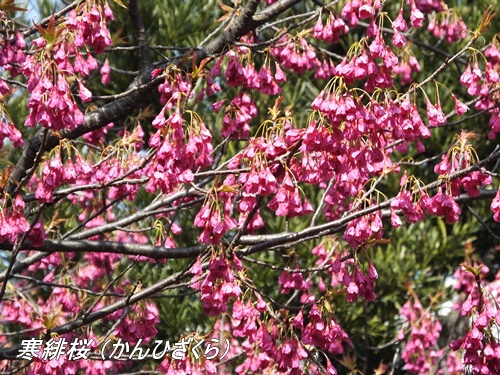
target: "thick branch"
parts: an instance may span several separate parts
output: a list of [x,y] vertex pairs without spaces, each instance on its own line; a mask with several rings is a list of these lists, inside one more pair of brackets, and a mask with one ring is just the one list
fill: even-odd
[[[82,252],[105,253],[112,253],[135,256],[145,256],[149,258],[157,260],[164,259],[178,259],[193,258],[199,255],[202,245],[184,248],[168,248],[157,246],[143,244],[106,241],[91,241],[83,240],[79,241],[71,240],[45,240],[43,245],[37,247],[32,245],[29,241],[25,241],[21,246],[21,250],[34,250],[47,253],[60,252]],[[4,249],[12,250],[13,246],[8,243],[2,243],[0,247]]]
[[148,41],[145,27],[138,7],[137,0],[129,0],[129,14],[132,20],[137,33],[137,37],[139,48],[140,57],[140,61],[139,68],[141,76],[149,76],[152,70],[153,65],[151,59],[149,51],[149,45]]

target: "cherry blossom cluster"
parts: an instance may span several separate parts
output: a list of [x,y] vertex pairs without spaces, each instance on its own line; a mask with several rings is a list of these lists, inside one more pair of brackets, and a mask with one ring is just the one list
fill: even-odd
[[335,74],[335,65],[330,58],[325,57],[320,61],[319,65],[315,71],[314,76],[315,79],[328,79],[332,78]]
[[[50,282],[54,280],[56,276],[55,274],[55,270],[62,265],[65,261],[73,259],[75,254],[72,252],[68,252],[63,255],[59,253],[55,253],[51,254],[37,262],[33,264],[28,267],[28,271],[31,273],[35,272],[38,270],[44,270],[49,273],[45,274],[44,281]],[[35,242],[31,241],[34,247],[42,244],[44,239],[47,237],[42,225],[37,232],[33,233],[34,228],[30,231],[30,235],[36,236],[35,235],[39,236],[40,243]],[[35,251],[27,251],[26,255],[30,256],[35,254]]]
[[[479,291],[476,287],[476,277],[474,273],[470,271],[472,267],[478,275],[480,279],[483,279],[490,271],[488,267],[482,263],[475,261],[466,260],[465,264],[457,267],[453,275],[455,282],[454,288],[457,292],[466,296],[466,301],[457,301],[454,305],[454,309],[460,311],[461,315],[464,316],[471,310],[472,306],[479,306],[480,295]],[[463,306],[465,303],[466,305],[464,310]]]
[[316,53],[312,47],[301,34],[293,36],[286,34],[280,38],[275,47],[271,48],[271,53],[276,60],[286,68],[297,73],[303,73],[308,70],[312,70],[320,65]]
[[[482,170],[474,171],[460,178],[456,178],[449,181],[446,176],[472,165],[476,153],[468,142],[471,134],[463,132],[457,139],[457,143],[442,157],[442,161],[435,166],[434,171],[442,176],[444,184],[438,187],[437,193],[431,198],[421,187],[421,183],[412,176],[408,177],[405,172],[400,182],[402,189],[391,202],[391,222],[394,227],[401,226],[401,221],[395,211],[400,210],[405,217],[408,223],[414,223],[424,219],[425,215],[445,216],[447,223],[451,224],[457,222],[461,213],[460,206],[455,202],[454,197],[458,197],[463,189],[470,197],[477,197],[479,193],[479,187],[488,185],[492,183],[492,177]],[[495,204],[492,203],[492,211]]]
[[363,216],[359,218],[350,221],[343,236],[344,239],[348,242],[351,247],[356,248],[367,240],[371,238],[382,238],[383,232],[383,227],[380,210],[377,212]]
[[471,95],[479,95],[484,94],[484,90],[488,88],[482,83],[488,83],[492,84],[498,82],[498,74],[495,70],[494,71],[490,61],[487,66],[487,74],[486,76],[488,81],[485,82],[483,76],[483,72],[480,68],[477,59],[472,68],[470,62],[467,66],[460,77],[460,82],[463,86],[467,88],[467,92]]
[[413,82],[412,74],[415,72],[420,72],[421,67],[417,59],[409,52],[399,59],[399,63],[393,68],[393,72],[400,77],[402,85],[407,85]]
[[[391,87],[393,81],[390,73],[401,74],[403,84],[411,83],[411,72],[420,70],[418,63],[408,50],[403,51],[402,56],[409,55],[406,59],[399,60],[386,44],[379,27],[373,16],[375,11],[380,5],[380,1],[375,1],[373,5],[369,2],[349,1],[344,6],[342,13],[343,17],[350,19],[351,25],[357,25],[358,18],[369,18],[371,22],[367,30],[367,36],[374,39],[369,46],[369,54],[364,44],[353,56],[347,55],[343,62],[336,69],[336,75],[344,77],[348,83],[354,80],[368,78],[364,88],[371,92],[374,88]],[[392,23],[393,36],[392,41],[396,48],[401,49],[406,46],[406,39],[404,32],[408,31],[408,26],[403,16],[403,7]],[[420,28],[424,20],[424,15],[417,7],[414,1],[411,1],[410,25],[414,28]]]
[[132,345],[136,344],[140,339],[142,343],[148,343],[155,337],[158,332],[155,326],[160,322],[159,315],[159,311],[156,305],[150,301],[143,304],[134,304],[125,318],[123,318],[124,312],[123,310],[119,310],[107,316],[107,319],[113,322],[117,321],[121,322],[116,327],[113,333],[117,338],[120,338]]
[[372,92],[377,88],[384,89],[392,86],[394,82],[392,75],[393,70],[398,64],[398,58],[386,43],[378,30],[376,36],[368,49],[364,45],[358,54],[351,56],[347,55],[341,63],[336,68],[336,75],[344,78],[346,84],[351,84],[356,80],[362,80],[367,79],[364,85],[365,91]]
[[303,345],[296,336],[290,334],[291,332],[280,327],[280,322],[270,318],[269,325],[262,323],[243,344],[243,347],[251,348],[252,357],[236,369],[237,373],[241,374],[249,370],[256,370],[257,372],[264,369],[274,369],[279,373],[302,374],[302,365],[304,360],[308,358],[308,354]]
[[[410,24],[412,28],[418,29],[424,23],[425,17],[420,8],[421,8],[422,1],[416,2],[413,0],[409,0],[410,6]],[[403,16],[403,9],[400,10],[398,15],[392,24],[392,25],[398,32],[406,31],[408,26]],[[430,13],[428,10],[426,13]]]
[[[25,122],[26,126],[33,127],[39,124],[52,130],[71,129],[83,123],[84,119],[82,111],[73,96],[70,81],[76,78],[80,100],[85,103],[91,101],[92,95],[78,76],[85,77],[93,70],[97,69],[98,65],[96,60],[88,51],[89,47],[94,49],[97,54],[103,52],[105,47],[110,46],[112,42],[105,23],[113,19],[112,13],[106,2],[94,1],[89,1],[81,4],[77,10],[73,10],[64,25],[56,25],[53,17],[46,28],[36,25],[42,36],[33,41],[34,52],[27,57],[21,68],[22,74],[28,77],[28,90],[30,97],[28,104],[30,112]],[[74,56],[71,62],[70,56]]]
[[[209,166],[212,162],[212,136],[199,114],[184,109],[184,103],[195,96],[189,77],[183,77],[178,69],[171,66],[166,70],[164,83],[160,84],[158,88],[161,95],[160,100],[163,107],[151,124],[158,130],[149,140],[149,146],[157,150],[152,160],[147,167],[145,173],[151,177],[146,186],[147,192],[154,192],[159,189],[165,193],[174,191],[179,184],[193,182],[193,170]],[[153,73],[153,77],[159,75],[162,71],[157,69]]]
[[204,228],[198,239],[199,242],[207,244],[219,245],[224,234],[237,226],[237,222],[230,214],[232,199],[234,195],[234,192],[228,191],[224,191],[226,185],[222,185],[219,189],[215,189],[214,194],[207,197],[204,204],[194,219],[194,225],[199,228]]
[[428,29],[436,38],[445,39],[447,43],[451,44],[452,43],[464,39],[467,35],[467,26],[460,17],[459,17],[452,11],[438,13],[429,23]]
[[[203,305],[205,312],[210,316],[216,316],[224,312],[228,311],[228,304],[231,298],[238,299],[242,293],[240,286],[233,273],[231,262],[221,253],[217,255],[214,250],[210,259],[208,266],[208,272],[205,278],[202,282],[195,282],[192,287],[200,290],[200,299]],[[199,257],[191,271],[195,278],[201,276],[203,272]],[[242,267],[241,263],[234,253],[232,263],[236,271],[241,271]]]
[[[12,77],[19,75],[19,66],[24,63],[26,58],[25,51],[26,44],[23,36],[18,30],[14,29],[12,22],[5,18],[2,13],[0,17],[0,23],[4,31],[0,37],[0,68],[9,72]],[[15,148],[22,146],[24,143],[21,132],[15,126],[11,120],[7,111],[4,105],[4,101],[12,92],[10,85],[2,78],[0,78],[0,148],[3,147],[5,138],[9,140]],[[7,38],[10,34],[13,38]]]
[[[229,86],[242,87],[249,89],[257,90],[266,95],[275,95],[281,93],[281,88],[278,83],[286,82],[286,77],[278,63],[274,62],[274,75],[271,69],[271,58],[266,58],[265,62],[261,67],[259,71],[257,71],[251,50],[245,47],[240,47],[230,51],[226,55],[228,59],[225,75],[226,82]],[[220,67],[223,60],[222,56],[211,70],[212,75],[220,75]],[[252,43],[253,37],[247,37],[242,40]]]
[[231,316],[231,325],[234,337],[241,337],[246,339],[240,346],[249,353],[248,359],[236,368],[236,373],[241,374],[245,374],[250,371],[256,373],[272,365],[272,360],[267,351],[272,350],[273,343],[268,340],[267,329],[262,323],[261,315],[267,311],[268,307],[264,300],[257,294],[257,301],[254,303],[250,297],[245,304],[242,301],[238,300],[233,304]]
[[[450,196],[459,196],[462,188],[471,197],[477,197],[479,194],[479,187],[488,185],[492,183],[492,177],[483,170],[478,170],[470,173],[461,178],[457,178],[448,183],[446,191],[449,195],[445,195],[438,191],[438,195],[440,195],[440,199],[434,197],[433,202],[442,203],[443,213],[448,217],[447,222],[456,222],[460,213],[460,209]],[[474,135],[463,131],[460,135],[456,137],[457,141],[442,158],[442,161],[435,166],[434,171],[440,175],[445,176],[457,171],[468,167],[474,162],[476,155],[474,150],[468,141]]]
[[373,0],[364,1],[360,0],[349,0],[344,3],[341,14],[343,18],[349,20],[349,26],[356,26],[360,19],[371,19],[374,17],[375,13],[380,7],[381,2],[378,0],[373,1]]
[[[301,272],[291,272],[283,271],[279,277],[278,281],[281,286],[280,293],[287,294],[291,292],[289,291],[296,290],[308,290],[310,285],[305,281]],[[298,270],[298,266],[297,268],[294,270]]]
[[344,350],[343,343],[350,343],[347,333],[342,329],[333,316],[330,305],[326,303],[319,306],[314,302],[309,312],[307,324],[304,327],[304,320],[302,310],[293,320],[292,325],[302,332],[302,343],[314,346],[335,355],[343,354]]
[[313,207],[307,199],[308,198],[302,198],[296,182],[292,178],[291,174],[287,170],[282,180],[279,188],[275,196],[268,202],[268,207],[275,212],[277,216],[284,216],[291,217],[307,215],[313,212]]
[[[349,302],[356,302],[360,296],[362,298],[366,301],[372,301],[376,299],[375,290],[375,282],[378,278],[378,274],[372,262],[368,260],[368,269],[366,273],[362,270],[359,259],[349,259],[339,270],[340,256],[339,254],[331,268],[331,273],[337,273],[337,281],[343,284],[346,288],[346,300]],[[332,278],[332,287],[333,285],[334,278]]]
[[98,146],[104,142],[105,138],[109,131],[113,128],[114,124],[115,123],[110,123],[101,128],[91,131],[83,135],[82,138],[89,143],[93,145]]
[[[489,90],[497,87],[499,82],[500,60],[498,50],[493,44],[485,52],[486,55],[490,55],[490,59],[486,64],[486,72],[483,76],[483,72],[479,67],[477,60],[472,68],[470,62],[460,78],[460,82],[467,88],[470,95],[478,96],[482,99],[476,103],[476,109],[489,109],[495,97],[489,94]],[[488,111],[491,113],[490,124],[492,128],[488,135],[491,139],[495,138],[495,134],[500,131],[500,126],[498,126],[498,109],[493,109]]]
[[267,305],[263,299],[258,295],[256,304],[249,298],[245,305],[241,300],[236,300],[232,307],[231,319],[233,330],[233,335],[236,337],[249,337],[256,334],[258,328],[258,324],[257,320],[260,318],[262,313],[267,311]]
[[429,212],[431,208],[431,200],[427,193],[419,188],[419,183],[412,177],[408,178],[406,171],[400,181],[402,189],[394,198],[391,202],[391,223],[393,227],[397,227],[402,224],[401,220],[395,211],[400,210],[405,217],[408,223],[415,223],[424,219],[425,213]]
[[[5,31],[2,35],[0,41],[0,67],[6,71],[8,71],[12,77],[16,76],[21,73],[18,67],[25,62],[26,56],[25,51],[26,43],[22,34],[16,29],[12,21],[5,17],[3,13],[0,16],[0,21]],[[4,95],[10,91],[10,88],[8,84],[4,79],[0,79],[0,94]]]
[[[495,87],[499,82],[498,78],[500,74],[500,51],[495,44],[491,44],[485,51],[484,55],[489,60],[486,64],[486,82]],[[498,107],[493,110],[489,112],[493,115],[490,120],[490,124],[493,132],[500,132],[499,118],[498,113]],[[478,104],[479,108],[487,103],[482,102],[484,103]],[[492,96],[488,97],[491,101]],[[490,138],[494,138],[490,135],[489,133]]]
[[454,199],[446,190],[444,194],[442,188],[438,188],[437,194],[430,198],[424,190],[417,188],[412,191],[401,190],[391,203],[391,223],[393,227],[397,227],[402,224],[401,220],[395,211],[400,210],[408,223],[414,223],[424,219],[425,214],[429,215],[444,216],[447,223],[452,224],[458,221],[461,210],[459,206]]
[[489,287],[483,282],[481,276],[485,271],[484,266],[473,267],[465,263],[455,273],[457,280],[456,288],[468,294],[467,298],[459,306],[461,315],[466,316],[470,318],[470,325],[464,336],[452,342],[449,347],[453,350],[463,350],[463,358],[464,370],[479,374],[493,374],[500,372],[500,344],[498,340],[498,331],[500,328],[500,315],[499,306],[497,301],[499,289],[498,288],[498,282],[499,276],[497,275],[496,286],[492,282]]
[[32,317],[32,308],[28,302],[24,299],[16,298],[12,300],[6,300],[2,301],[2,312],[3,312],[1,320],[2,324],[19,324],[23,327],[28,328],[42,328],[42,323],[39,317]]
[[[249,298],[244,302],[238,298],[234,302],[231,312],[232,334],[236,337],[246,338],[241,345],[243,349],[250,352],[245,361],[236,368],[236,373],[261,372],[273,368],[280,373],[287,372],[301,374],[304,368],[309,368],[309,364],[305,365],[308,355],[303,345],[310,345],[333,354],[343,354],[343,343],[350,343],[347,335],[333,317],[331,307],[325,302],[318,304],[314,303],[308,313],[308,318],[304,319],[305,312],[301,311],[295,316],[272,323],[265,320],[263,314],[270,309],[258,293],[255,299]],[[301,274],[297,272],[284,272],[280,277],[280,283],[284,284],[286,278]],[[289,285],[289,288],[306,290],[303,278],[298,285]],[[335,370],[327,358],[328,374],[336,374]],[[309,299],[314,302],[314,298],[310,295]],[[292,329],[297,333],[290,335]]]
[[[52,200],[53,190],[63,183],[71,183],[77,185],[107,184],[115,180],[119,180],[125,176],[130,179],[136,179],[141,178],[140,165],[144,158],[138,155],[143,145],[143,131],[140,125],[130,130],[121,130],[119,140],[99,153],[100,161],[92,166],[85,159],[91,160],[94,156],[90,153],[81,155],[75,151],[73,147],[64,147],[68,154],[65,158],[66,169],[76,171],[76,178],[70,181],[64,180],[58,180],[57,186],[44,185],[39,181],[37,186],[47,186],[40,199]],[[112,200],[122,198],[133,200],[139,188],[138,184],[121,184],[110,186],[106,197],[104,201],[99,193],[91,190],[83,190],[67,196],[74,205],[81,207],[81,212],[77,217],[80,222],[85,222],[85,228],[91,228],[103,224],[105,220],[114,218],[113,210],[110,208],[103,210],[104,205],[109,204]],[[105,133],[94,132],[88,140],[92,143],[100,144],[100,139]],[[135,234],[134,242],[145,243],[145,239]],[[102,210],[103,214],[87,220],[91,215]],[[51,160],[43,167],[50,171]],[[118,233],[117,239],[121,238],[126,239],[122,234]],[[94,236],[94,240],[103,236]],[[112,127],[112,123],[105,128]],[[42,174],[42,183],[44,179]]]
[[157,116],[153,125],[159,130],[149,139],[149,145],[157,150],[152,162],[148,164],[146,173],[151,176],[145,188],[149,192],[154,192],[159,189],[165,193],[174,191],[179,184],[193,182],[193,170],[210,165],[212,161],[212,135],[199,116],[193,112],[188,113],[189,118],[185,121],[178,108],[166,120],[161,113]]
[[7,241],[14,244],[19,235],[26,233],[31,228],[24,216],[24,212],[25,204],[22,198],[18,195],[13,201],[10,197],[5,197],[0,200],[0,243]]
[[[303,154],[301,162],[296,164],[292,164],[292,170],[299,180],[310,183],[318,184],[324,181],[328,181],[337,175],[348,174],[342,162],[345,161],[338,157],[340,152],[339,148],[345,147],[346,143],[341,142],[343,137],[343,133],[334,127],[330,127],[324,120],[317,121],[312,119],[308,125],[306,131],[297,132],[296,135],[302,138],[301,150]],[[347,180],[340,178],[334,182],[340,185]],[[339,152],[331,152],[339,149]],[[352,182],[356,185],[356,180]],[[332,189],[331,192],[338,190]]]
[[329,11],[328,18],[326,24],[323,24],[322,17],[319,17],[317,22],[314,27],[313,36],[318,39],[323,40],[329,43],[333,44],[338,42],[340,37],[345,34],[349,33],[349,27],[345,24],[344,20],[334,13]]
[[[180,105],[183,101],[194,98],[194,93],[190,79],[183,77],[182,72],[174,66],[169,66],[165,71],[165,81],[158,86],[158,91],[160,94],[160,104],[164,106],[160,112],[153,121],[153,126],[157,129],[161,129],[165,122],[165,117],[166,111],[170,111],[176,108],[176,113],[180,112]],[[159,76],[164,71],[159,68],[152,71],[152,78]]]
[[412,295],[408,301],[402,306],[399,313],[404,320],[403,326],[398,335],[399,341],[404,341],[407,334],[408,336],[401,357],[405,363],[405,370],[413,374],[425,374],[430,373],[431,366],[434,365],[433,360],[439,357],[435,347],[441,331],[441,325],[439,321],[432,313],[429,309],[424,310],[417,296]]
[[444,10],[444,5],[442,1],[440,0],[407,0],[407,2],[411,5],[412,9],[416,9],[427,14],[434,12],[432,11],[439,12],[440,12]]
[[241,173],[237,181],[242,185],[243,189],[241,204],[245,205],[242,208],[246,210],[251,209],[252,205],[255,201],[257,196],[267,196],[276,193],[278,189],[278,182],[273,172],[276,168],[272,167],[272,171],[267,161],[266,152],[268,144],[263,140],[256,140],[245,151],[235,157],[230,165],[232,167],[237,167],[240,162],[248,162],[251,166],[250,172]]
[[499,189],[493,200],[490,207],[494,215],[493,214],[493,219],[498,222],[500,222],[500,191]]
[[71,184],[76,182],[82,176],[90,176],[94,169],[86,162],[82,158],[71,144],[65,141],[53,149],[52,155],[43,165],[40,178],[33,176],[30,182],[31,185],[36,185],[35,196],[40,202],[50,202],[53,198],[53,192],[62,185],[67,183]]
[[[236,181],[241,185],[241,191],[237,208],[240,213],[239,223],[242,224],[245,220],[249,211],[256,206],[257,198],[274,195],[269,201],[267,206],[279,216],[301,216],[312,212],[312,207],[306,198],[302,198],[297,182],[291,171],[280,163],[270,163],[287,152],[287,148],[293,145],[298,140],[294,137],[287,137],[288,132],[291,131],[287,117],[277,119],[278,126],[269,128],[267,137],[254,137],[245,150],[233,157],[228,166],[230,169],[237,168],[240,164],[250,166],[250,171],[241,173]],[[263,226],[263,222],[258,211],[251,219],[247,228],[252,231]]]
[[[236,139],[247,139],[250,134],[250,121],[257,116],[258,112],[255,104],[252,100],[246,93],[242,91],[232,99],[230,103],[225,107],[222,125],[221,134],[225,137]],[[215,110],[220,110],[219,104],[222,108],[223,102],[218,102],[214,107]]]
[[304,151],[300,168],[295,174],[301,180],[317,184],[337,176],[327,198],[327,212],[339,213],[338,208],[330,209],[330,205],[340,207],[345,205],[346,197],[355,197],[371,177],[385,170],[396,169],[389,157],[390,150],[386,148],[391,132],[394,140],[405,140],[395,148],[400,152],[407,152],[408,142],[415,141],[419,152],[425,150],[419,138],[426,138],[430,136],[429,130],[422,120],[415,104],[405,99],[400,105],[389,99],[381,103],[374,100],[365,105],[360,97],[342,92],[343,83],[336,89],[325,90],[314,100],[312,106],[317,112],[308,125],[301,148]]
[[[255,302],[249,297],[245,303],[238,297],[233,303],[231,313],[232,334],[236,337],[247,338],[241,345],[243,349],[250,352],[245,361],[236,368],[236,373],[260,372],[273,368],[280,373],[291,373],[302,374],[304,362],[308,357],[304,344],[313,345],[334,354],[343,354],[343,342],[349,342],[346,334],[338,325],[330,313],[325,312],[329,317],[323,316],[319,311],[318,305],[314,304],[309,313],[309,320],[305,322],[301,311],[287,323],[276,321],[274,325],[263,319],[263,315],[269,308],[262,298],[257,294]],[[209,279],[214,278],[214,282],[227,283],[227,262],[222,256],[218,258],[213,254],[209,264],[209,274],[214,272],[214,277],[208,276],[201,285],[203,296],[203,286]],[[231,291],[235,286],[229,286],[217,288],[212,297],[207,294],[206,298],[217,298],[219,294],[224,295],[224,290]],[[195,276],[202,274],[200,259],[191,270]],[[328,374],[336,374],[335,370],[327,359]],[[290,328],[301,334],[300,340],[294,335],[290,335]],[[240,270],[241,266],[236,258],[235,269]],[[199,287],[201,282],[197,281],[192,287]],[[220,270],[221,274],[215,279],[215,274]],[[280,328],[284,323],[288,328]],[[212,309],[215,304],[211,302]]]
[[[2,117],[0,114],[0,148],[2,148],[4,144],[4,140],[7,139],[11,142],[14,148],[18,148],[24,145],[24,141],[21,133],[15,126],[12,121],[7,118],[5,112]],[[0,110],[4,110],[3,109],[0,104]]]
[[[271,358],[276,361],[277,367],[277,371],[281,373],[287,373],[293,375],[299,375],[303,373],[301,367],[301,361],[302,361],[308,358],[308,354],[303,345],[296,337],[286,337],[281,339],[281,343],[274,348],[273,353],[275,353]],[[278,339],[275,334],[271,339]]]
[[[384,167],[390,169],[391,163],[384,148],[388,143],[390,133],[393,140],[403,140],[404,142],[397,146],[397,150],[404,153],[408,146],[408,142],[416,142],[418,152],[425,149],[419,139],[430,137],[430,131],[423,121],[418,111],[417,105],[406,98],[398,103],[388,98],[382,101],[371,100],[365,104],[363,98],[350,92],[343,92],[347,89],[343,81],[339,81],[338,85],[322,91],[312,103],[312,107],[327,118],[328,122],[323,118],[311,122],[307,131],[307,141],[308,149],[314,150],[321,146],[324,150],[333,147],[336,154],[343,155],[346,150],[342,140],[356,141],[364,137],[368,138],[372,144],[372,148],[365,144],[357,144],[357,149],[361,148],[363,152],[356,154],[356,164],[361,164],[359,169],[374,173]],[[328,129],[333,126],[331,131],[326,132],[322,129],[323,125]],[[364,164],[370,160],[372,167]],[[320,132],[314,131],[314,124]],[[360,112],[363,116],[357,116]],[[368,168],[373,168],[372,172]]]
[[[324,279],[321,275],[318,280],[318,289],[325,293],[330,287],[336,289],[343,288],[348,302],[356,302],[359,297],[367,301],[372,301],[376,299],[375,290],[375,282],[378,278],[378,274],[372,262],[368,259],[367,269],[363,270],[359,256],[356,252],[353,257],[348,252],[333,251],[334,243],[329,238],[312,249],[312,254],[317,256],[316,265],[318,267],[328,266],[327,271],[331,279],[328,288]],[[363,250],[360,246],[359,251]]]
[[[345,2],[342,11],[342,17],[348,20],[350,26],[356,26],[360,19],[370,19],[370,26],[368,27],[367,34],[372,37],[376,35],[378,27],[374,22],[376,11],[380,9],[381,4],[380,0],[371,0],[367,1],[355,0],[350,0]],[[425,4],[428,0],[408,0],[407,2],[410,6],[410,21],[413,28],[421,28],[425,18],[424,13],[430,13],[434,10],[443,10],[440,0],[432,0],[436,4]],[[401,33],[407,31],[408,26],[403,17],[403,7],[392,24],[393,30],[393,39],[394,45],[401,44],[406,44],[405,36]]]
[[500,133],[500,110],[494,105],[496,100],[498,100],[498,92],[493,92],[498,86],[500,81],[499,77],[500,71],[500,51],[497,45],[493,43],[484,50],[484,72],[480,67],[481,55],[473,55],[474,63],[468,65],[460,77],[460,81],[468,90],[469,94],[480,98],[475,105],[476,109],[487,111],[490,115],[489,123],[491,129],[487,136],[491,139],[495,139],[496,133]]
[[267,311],[266,303],[259,298],[254,307],[250,298],[246,305],[241,304],[233,306],[233,326],[236,326],[235,333],[236,337],[242,336],[247,338],[242,345],[250,354],[246,361],[236,368],[236,373],[241,374],[248,373],[249,370],[255,373],[269,369],[273,369],[279,373],[302,374],[302,362],[308,358],[308,354],[305,350],[303,344],[294,336],[280,327],[283,323],[270,319],[270,324],[266,324],[259,318],[262,312]]
[[25,216],[25,203],[20,195],[18,195],[13,199],[10,195],[6,194],[0,201],[0,243],[5,242],[9,242],[14,245],[19,237],[27,234],[27,238],[33,246],[37,246],[41,245],[46,237],[43,225],[40,221],[35,222],[30,226]]
[[[343,345],[350,342],[347,335],[334,319],[331,309],[327,302],[319,304],[313,303],[305,319],[303,310],[299,311],[297,315],[277,321],[273,318],[267,323],[263,319],[263,315],[268,309],[267,305],[259,295],[254,303],[250,297],[246,303],[236,301],[233,307],[232,316],[233,334],[237,337],[245,337],[242,347],[251,353],[245,361],[235,369],[238,374],[251,372],[256,373],[265,369],[274,369],[280,373],[302,374],[305,368],[310,369],[313,364],[308,361],[309,354],[304,349],[314,347],[332,354],[343,354]],[[328,374],[336,374],[336,370],[326,357]],[[283,311],[284,316],[287,317],[287,312]]]
[[74,37],[72,40],[75,46],[79,48],[87,45],[93,49],[96,53],[102,53],[106,47],[110,46],[112,42],[106,23],[115,20],[111,9],[106,1],[103,2],[94,0],[92,1],[87,1],[81,5],[81,9],[71,11],[65,25],[72,31]]
[[[28,101],[28,106],[30,113],[25,122],[25,126],[34,127],[38,124],[54,130],[71,129],[79,125],[83,124],[84,117],[82,112],[73,98],[67,78],[62,74],[53,74],[51,70],[47,70],[43,64],[34,60],[34,55],[23,66],[23,74],[29,77],[28,82],[28,89],[32,95]],[[82,85],[82,89],[89,100],[88,91]],[[40,48],[44,48],[43,44]]]

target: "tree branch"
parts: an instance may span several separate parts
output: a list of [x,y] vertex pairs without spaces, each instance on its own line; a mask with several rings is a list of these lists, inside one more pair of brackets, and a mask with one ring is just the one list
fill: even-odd
[[133,22],[135,29],[137,33],[137,38],[139,47],[140,61],[139,65],[140,75],[149,78],[153,67],[149,50],[149,45],[145,27],[138,7],[137,0],[129,0],[129,14]]
[[[76,8],[80,2],[79,0],[75,1],[74,1],[59,11],[54,13],[50,16],[43,19],[39,21],[37,25],[44,27],[49,23],[52,17],[53,17],[57,20],[64,15],[70,11]],[[37,32],[38,31],[36,27],[32,26],[22,32],[23,37],[27,37]]]
[[[34,250],[47,253],[61,252],[66,253],[70,252],[83,253],[89,252],[98,253],[111,253],[135,256],[145,256],[149,258],[157,260],[166,259],[189,259],[198,256],[204,247],[201,245],[183,248],[169,248],[144,244],[115,242],[111,241],[63,240],[45,240],[42,246],[33,246],[30,241],[25,241],[21,246],[20,250]],[[6,243],[0,244],[1,249],[9,250],[13,250],[13,245]]]
[[[0,273],[0,282],[13,277],[12,275],[16,273],[21,272],[37,262],[50,255],[52,253],[43,253],[41,252],[20,260],[17,260],[7,278],[7,272]],[[2,244],[3,249],[4,244]]]

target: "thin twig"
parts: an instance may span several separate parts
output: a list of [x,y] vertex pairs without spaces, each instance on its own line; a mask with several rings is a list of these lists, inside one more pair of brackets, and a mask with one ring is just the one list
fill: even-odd
[[494,239],[499,240],[500,240],[500,236],[496,235],[491,229],[477,213],[468,205],[467,206],[468,209],[472,214],[480,223],[488,232]]

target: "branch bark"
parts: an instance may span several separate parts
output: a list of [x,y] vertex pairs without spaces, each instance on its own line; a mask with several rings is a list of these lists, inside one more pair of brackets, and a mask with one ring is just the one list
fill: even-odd
[[[157,246],[142,244],[106,241],[68,240],[45,240],[42,246],[33,246],[29,241],[25,241],[19,250],[34,250],[46,253],[62,252],[66,253],[71,252],[75,252],[112,253],[135,256],[145,256],[149,258],[157,260],[168,259],[189,259],[198,256],[203,248],[203,246],[199,245],[183,248],[168,248]],[[12,250],[14,246],[8,243],[2,243],[0,247],[7,250]]]
[[145,78],[150,77],[151,72],[153,69],[153,65],[151,60],[149,44],[145,28],[138,6],[137,0],[129,0],[129,14],[133,22],[134,26],[136,30],[138,43],[139,47],[140,61],[139,68],[139,80],[142,80],[141,77]]

